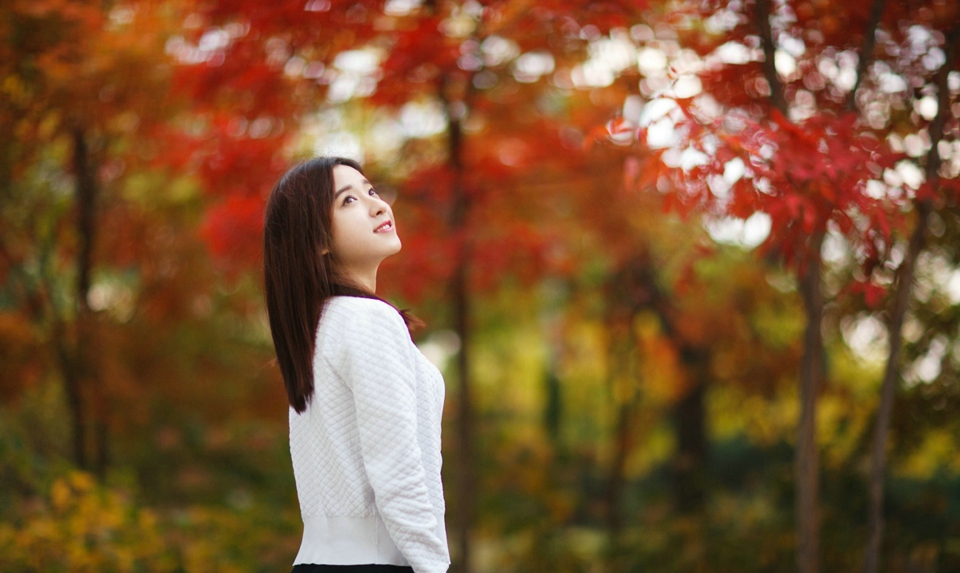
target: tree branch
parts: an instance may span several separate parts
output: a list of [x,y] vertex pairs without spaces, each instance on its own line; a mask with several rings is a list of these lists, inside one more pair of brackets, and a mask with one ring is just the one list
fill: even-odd
[[938,106],[937,114],[928,127],[928,132],[931,143],[931,147],[928,153],[928,160],[924,170],[927,184],[934,185],[938,177],[938,173],[942,159],[939,152],[938,145],[943,138],[946,123],[950,113],[950,92],[948,84],[948,76],[954,66],[958,57],[958,44],[960,44],[960,24],[948,33],[945,44],[945,50],[946,60],[944,64],[938,71],[936,78]]
[[872,4],[869,20],[864,32],[863,44],[860,51],[855,83],[848,95],[846,100],[845,107],[848,111],[855,111],[857,106],[856,101],[856,94],[868,69],[869,65],[873,62],[873,55],[876,42],[876,31],[880,21],[885,5],[886,0],[874,0]]
[[771,101],[774,107],[780,111],[783,115],[787,117],[787,107],[782,83],[777,73],[775,63],[775,56],[776,46],[774,42],[770,21],[770,12],[771,0],[757,0],[756,9],[756,24],[760,35],[762,47],[764,54],[763,71],[771,92]]

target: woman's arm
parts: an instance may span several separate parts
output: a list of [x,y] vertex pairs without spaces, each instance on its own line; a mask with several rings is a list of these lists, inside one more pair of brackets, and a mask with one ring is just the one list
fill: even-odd
[[332,365],[353,392],[356,410],[360,447],[367,475],[374,493],[376,506],[394,542],[417,573],[442,573],[448,569],[449,557],[447,546],[436,534],[437,524],[436,510],[429,498],[418,439],[416,388],[414,361],[409,334],[400,315],[388,305],[378,300],[354,298],[349,303],[363,307],[354,320],[346,321],[340,340],[339,364]]

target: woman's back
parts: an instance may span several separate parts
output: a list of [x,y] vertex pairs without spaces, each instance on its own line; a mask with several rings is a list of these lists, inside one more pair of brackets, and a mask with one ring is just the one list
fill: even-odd
[[412,566],[418,572],[446,571],[449,561],[443,517],[445,511],[440,473],[440,424],[444,394],[444,382],[438,370],[417,350],[398,311],[378,299],[338,296],[327,300],[317,328],[313,360],[314,392],[303,414],[289,409],[291,454],[304,526],[303,544],[294,563],[349,564],[381,563]]

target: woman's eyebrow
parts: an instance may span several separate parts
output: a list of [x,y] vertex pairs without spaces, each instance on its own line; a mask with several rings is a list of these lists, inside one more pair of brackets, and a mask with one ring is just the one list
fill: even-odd
[[[346,191],[352,188],[352,184],[348,184],[339,189],[335,194],[335,199],[341,194]],[[363,183],[367,185],[372,185],[368,180],[364,179]]]

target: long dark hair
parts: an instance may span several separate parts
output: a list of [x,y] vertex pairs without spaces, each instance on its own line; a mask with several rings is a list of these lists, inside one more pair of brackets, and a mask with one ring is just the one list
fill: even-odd
[[[304,412],[314,390],[313,363],[316,331],[325,301],[333,296],[355,296],[382,300],[373,293],[347,282],[340,272],[338,263],[332,251],[332,212],[335,192],[333,170],[336,165],[346,165],[362,173],[360,165],[352,160],[339,157],[318,157],[296,165],[287,171],[273,187],[266,205],[263,240],[265,295],[272,337],[290,405],[299,413]],[[423,324],[404,311],[400,312],[409,330]]]

